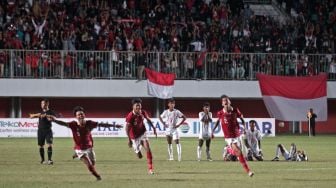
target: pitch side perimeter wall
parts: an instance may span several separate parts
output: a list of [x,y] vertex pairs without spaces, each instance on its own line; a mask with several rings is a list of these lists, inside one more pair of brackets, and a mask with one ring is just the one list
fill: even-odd
[[[135,80],[93,80],[43,79],[0,79],[0,97],[40,97],[44,96],[53,97],[150,97],[147,93],[147,82],[145,81],[136,82]],[[260,99],[261,95],[258,82],[256,81],[230,81],[204,80],[200,81],[192,80],[175,80],[174,97],[185,98],[217,98],[224,93],[234,98],[253,98]],[[336,98],[336,82],[328,82],[328,89],[327,94],[328,98]]]
[[[0,137],[36,137],[38,124],[36,119],[20,119],[0,119]],[[92,131],[92,135],[96,137],[126,137],[125,127],[125,118],[116,118],[112,119],[102,118],[98,119],[96,118],[91,119],[98,122],[107,122],[111,124],[119,124],[124,125],[124,127],[120,129],[112,127],[113,128],[108,128],[98,127]],[[199,122],[197,118],[188,118],[178,129],[179,133],[181,137],[198,137],[199,133]],[[275,120],[272,118],[254,118],[257,122],[256,128],[261,131],[262,135],[267,136],[275,136]],[[58,124],[53,123],[52,129],[55,137],[73,137],[70,129],[66,127],[57,125]],[[157,131],[158,137],[165,137],[165,127],[161,124],[157,118],[153,118],[152,121]],[[223,134],[219,125],[214,132],[214,135],[223,137]],[[151,128],[147,122],[146,125],[149,136],[154,137],[153,132]],[[67,119],[59,119],[68,122],[74,120],[69,118]],[[246,119],[246,125],[249,126],[248,121],[251,119]],[[240,121],[240,126],[243,127],[243,126]],[[210,126],[213,127],[214,123]]]
[[[77,105],[84,106],[89,117],[102,118],[114,117],[119,118],[125,117],[127,113],[131,110],[130,102],[132,97],[137,96],[142,97],[143,101],[143,107],[154,117],[164,109],[166,105],[164,100],[155,99],[147,95],[146,85],[146,81],[136,82],[133,80],[53,80],[47,79],[43,80],[39,79],[0,79],[0,113],[0,118],[10,118],[13,97],[19,98],[21,102],[20,117],[28,117],[28,113],[38,112],[40,108],[40,98],[47,97],[51,99],[51,108],[55,110],[64,117],[73,117],[72,112],[72,108]],[[213,113],[221,108],[218,98],[223,93],[230,95],[233,99],[234,105],[239,107],[246,117],[261,118],[269,118],[269,116],[260,95],[258,81],[181,81],[177,80],[175,88],[175,96],[177,100],[177,108],[181,110],[188,118],[196,118],[203,102],[207,101],[211,103]],[[319,122],[316,127],[317,133],[336,133],[336,99],[336,82],[328,82],[328,122]],[[288,123],[285,123],[285,127],[280,127],[276,126],[276,133],[287,132],[289,131]],[[303,121],[303,132],[307,131],[307,124]],[[189,94],[193,97],[184,97]]]

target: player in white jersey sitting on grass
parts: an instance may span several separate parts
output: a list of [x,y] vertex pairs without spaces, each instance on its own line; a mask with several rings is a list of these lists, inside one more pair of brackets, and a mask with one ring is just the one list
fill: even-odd
[[212,114],[210,111],[210,104],[207,102],[203,104],[203,111],[199,112],[199,122],[200,120],[199,127],[199,131],[200,129],[199,136],[199,143],[197,149],[197,160],[200,161],[202,161],[201,160],[202,147],[205,140],[206,144],[206,151],[207,159],[208,161],[212,161],[212,159],[210,155],[210,149],[211,137],[212,133],[211,132]]
[[243,142],[245,146],[247,149],[247,160],[249,161],[253,161],[253,156],[256,160],[261,161],[263,161],[263,156],[261,146],[261,141],[262,137],[260,132],[257,128],[256,130],[256,122],[255,120],[251,120],[250,119],[249,124],[250,129],[246,130],[245,134],[241,137],[243,137]]

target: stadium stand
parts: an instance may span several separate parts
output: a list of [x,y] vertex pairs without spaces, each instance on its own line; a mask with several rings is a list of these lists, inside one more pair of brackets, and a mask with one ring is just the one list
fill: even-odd
[[[146,51],[145,59],[147,67],[166,72],[174,72],[178,79],[196,79],[195,70],[202,70],[200,78],[205,79],[255,79],[256,72],[279,75],[309,75],[325,72],[330,73],[330,79],[335,79],[335,29],[336,9],[333,0],[323,1],[306,0],[298,1],[285,1],[277,0],[278,5],[285,8],[291,16],[285,22],[279,20],[276,16],[255,14],[250,6],[239,0],[187,0],[183,1],[155,0],[89,0],[85,1],[71,0],[41,0],[37,1],[13,0],[0,2],[0,49],[4,49],[0,54],[0,77],[65,78],[136,78],[136,68],[141,58],[142,51]],[[201,51],[207,51],[205,57],[201,58]],[[189,55],[192,63],[187,64]]]

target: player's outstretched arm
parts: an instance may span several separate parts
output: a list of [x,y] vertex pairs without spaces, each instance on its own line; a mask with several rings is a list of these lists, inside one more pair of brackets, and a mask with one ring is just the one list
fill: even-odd
[[121,128],[124,126],[117,124],[112,124],[100,122],[99,124],[98,122],[98,126],[103,127],[110,127]]
[[30,118],[39,118],[41,115],[41,113],[39,113],[31,114],[30,112],[29,117]]
[[47,115],[48,120],[57,123],[55,124],[59,124],[59,125],[68,127],[68,123],[60,120],[57,120],[55,116],[51,115]]

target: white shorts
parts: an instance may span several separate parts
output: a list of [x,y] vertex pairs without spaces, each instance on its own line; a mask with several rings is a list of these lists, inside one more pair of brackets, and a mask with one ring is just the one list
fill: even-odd
[[237,138],[225,138],[225,140],[230,147],[231,145],[232,144],[237,143],[237,145],[240,149],[241,147],[241,142],[240,137],[235,137]]
[[290,156],[290,154],[286,149],[285,147],[284,149],[284,153],[282,153],[282,154],[285,159],[286,160],[290,160],[292,156]]
[[94,148],[90,148],[83,150],[79,150],[75,149],[75,152],[78,158],[81,159],[85,154],[90,160],[95,162],[96,160],[95,153],[93,149]]
[[132,146],[135,152],[135,153],[139,153],[141,150],[141,146],[142,148],[141,143],[143,141],[147,141],[148,139],[146,132],[144,134],[139,137],[135,139],[131,139],[132,143]]
[[209,134],[205,134],[207,133],[203,134],[199,134],[199,139],[206,140],[207,140],[211,139],[211,135]]
[[169,136],[173,138],[173,140],[175,140],[180,139],[178,131],[176,128],[171,128],[173,129],[169,128],[166,128],[165,134],[167,135],[165,136]]

